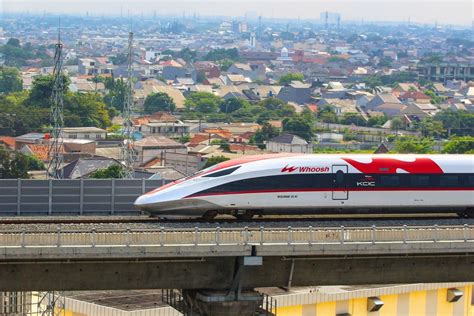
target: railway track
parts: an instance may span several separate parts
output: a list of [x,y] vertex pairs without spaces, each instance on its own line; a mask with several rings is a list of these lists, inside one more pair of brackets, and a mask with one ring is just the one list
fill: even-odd
[[418,214],[407,216],[361,216],[357,217],[351,216],[329,216],[325,215],[313,216],[275,216],[259,217],[249,220],[238,220],[232,217],[219,217],[211,221],[191,218],[179,219],[163,219],[140,216],[128,217],[114,217],[110,216],[98,217],[24,217],[0,218],[0,230],[7,230],[12,228],[25,229],[37,228],[42,229],[52,229],[57,227],[78,228],[96,228],[100,229],[119,228],[148,228],[152,229],[161,228],[191,228],[195,227],[206,228],[220,227],[224,228],[241,227],[265,227],[270,228],[301,227],[334,227],[343,226],[347,227],[394,226],[425,226],[442,225],[447,226],[474,225],[474,219],[461,218],[453,214],[440,214],[440,216]]

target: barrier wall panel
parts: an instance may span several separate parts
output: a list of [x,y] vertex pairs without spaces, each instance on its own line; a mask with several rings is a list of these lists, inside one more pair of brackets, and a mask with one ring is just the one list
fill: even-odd
[[91,215],[118,214],[137,215],[141,213],[133,207],[133,203],[140,194],[153,190],[162,185],[162,180],[121,179],[109,180],[86,179],[82,180],[34,180],[0,179],[0,216],[25,215],[31,216],[75,214]]

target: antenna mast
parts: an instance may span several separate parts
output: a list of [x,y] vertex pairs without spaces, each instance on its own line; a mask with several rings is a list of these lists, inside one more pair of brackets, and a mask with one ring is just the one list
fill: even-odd
[[64,102],[63,98],[64,84],[62,68],[63,62],[62,50],[63,46],[61,42],[60,33],[60,20],[59,23],[58,41],[55,47],[55,56],[54,58],[55,62],[53,74],[54,81],[51,99],[52,103],[51,108],[51,112],[52,128],[50,144],[48,150],[48,156],[49,160],[48,169],[48,178],[62,179],[63,177],[62,169],[63,157],[62,153],[63,145],[63,140],[62,129],[64,125],[63,108],[64,110]]
[[133,123],[132,119],[133,107],[133,83],[132,79],[133,73],[133,32],[130,31],[128,41],[128,64],[127,71],[128,75],[127,80],[127,91],[124,102],[123,113],[122,112],[124,120],[123,125],[124,130],[123,134],[124,136],[124,140],[122,146],[122,155],[124,166],[122,173],[122,178],[133,178],[134,172],[133,165],[135,161],[135,155],[133,143]]

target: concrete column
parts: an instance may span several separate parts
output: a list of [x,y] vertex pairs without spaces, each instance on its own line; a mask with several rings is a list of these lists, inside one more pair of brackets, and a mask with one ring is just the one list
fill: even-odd
[[262,294],[252,290],[243,291],[236,295],[225,291],[210,291],[206,290],[192,291],[183,290],[183,295],[186,303],[189,309],[197,312],[202,316],[254,316],[259,309],[263,301],[263,297]]

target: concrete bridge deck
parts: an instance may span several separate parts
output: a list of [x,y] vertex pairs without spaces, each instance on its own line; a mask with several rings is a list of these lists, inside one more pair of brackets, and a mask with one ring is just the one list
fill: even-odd
[[268,228],[186,229],[162,228],[154,230],[146,229],[49,230],[0,231],[0,290],[81,290],[114,289],[177,288],[189,289],[198,288],[227,289],[232,284],[237,258],[248,258],[242,279],[242,287],[248,288],[292,285],[296,286],[344,284],[383,284],[425,282],[449,282],[474,281],[474,226],[463,226],[395,227],[374,227],[360,228],[338,227],[330,228],[290,227],[283,229]]

